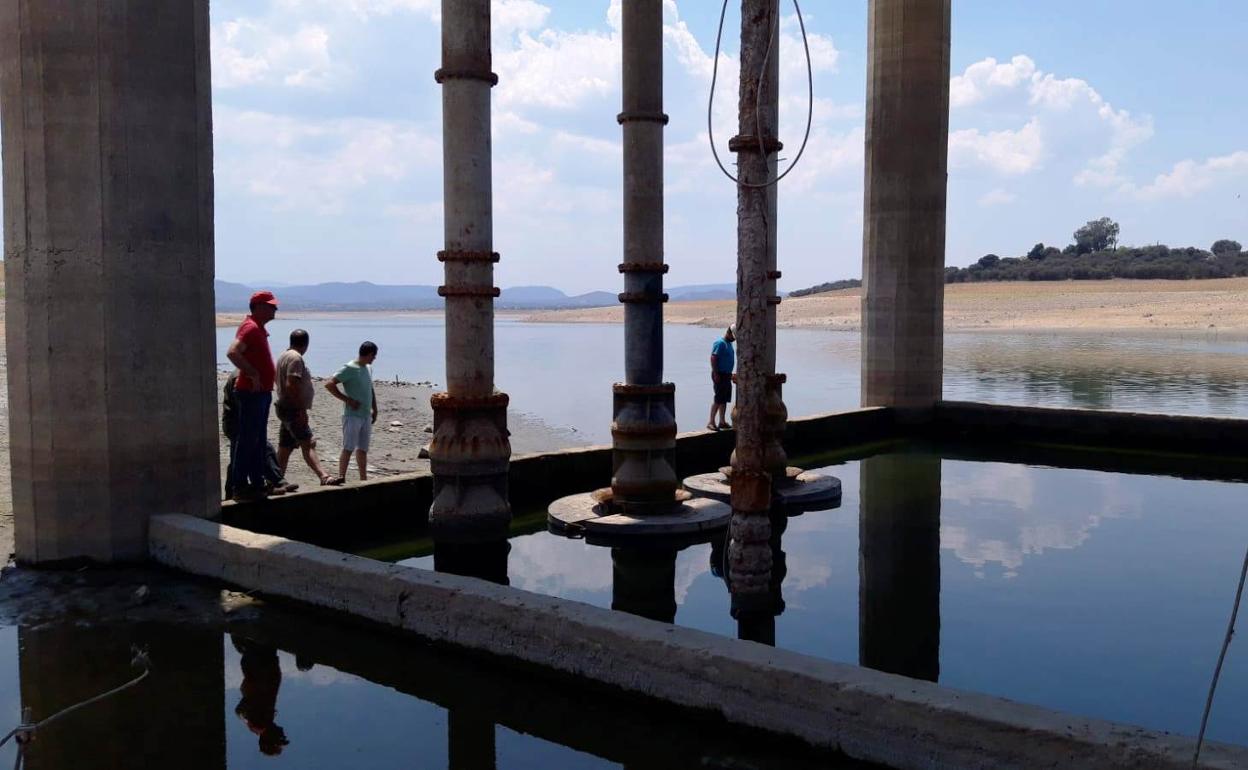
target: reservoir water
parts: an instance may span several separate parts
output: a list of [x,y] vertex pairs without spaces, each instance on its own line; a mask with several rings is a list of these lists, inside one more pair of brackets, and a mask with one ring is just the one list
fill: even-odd
[[[945,338],[945,399],[1033,405],[1200,414],[1248,416],[1248,342],[1222,340],[1212,335],[1121,337],[1102,334],[1060,334],[950,333]],[[610,443],[611,383],[622,379],[623,327],[615,324],[534,324],[500,316],[496,328],[496,383],[511,396],[511,408],[558,428],[575,429],[586,444]],[[315,374],[327,376],[355,354],[361,341],[371,339],[382,349],[374,367],[377,378],[444,383],[444,324],[438,315],[343,315],[275,319],[269,326],[274,353],[286,347],[290,330],[301,326],[312,334],[308,358]],[[782,328],[778,333],[778,370],[789,375],[783,396],[793,417],[856,408],[859,403],[859,334],[848,332]],[[677,418],[681,431],[696,430],[704,426],[710,406],[709,347],[722,330],[669,324],[665,329],[666,379],[676,384]],[[224,350],[233,336],[232,327],[218,329],[218,361],[228,367]]]

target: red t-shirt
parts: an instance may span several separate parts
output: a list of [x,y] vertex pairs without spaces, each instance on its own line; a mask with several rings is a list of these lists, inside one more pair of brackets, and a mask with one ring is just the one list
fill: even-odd
[[236,382],[236,390],[269,392],[273,390],[275,378],[275,368],[268,342],[268,334],[249,314],[239,327],[235,337],[247,346],[243,356],[259,373],[260,380],[257,387],[246,373],[240,372]]

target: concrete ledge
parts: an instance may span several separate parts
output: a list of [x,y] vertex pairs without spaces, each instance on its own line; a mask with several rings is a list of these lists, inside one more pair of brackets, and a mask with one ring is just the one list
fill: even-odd
[[[271,536],[255,534],[188,516],[170,515],[151,520],[150,553],[161,565],[341,612],[407,631],[429,640],[514,659],[682,706],[715,711],[729,721],[846,752],[849,756],[901,768],[961,767],[1190,768],[1193,740],[1055,712],[650,621],[638,617],[465,578],[382,563]],[[1248,748],[1207,744],[1202,767],[1248,767]]]
[[[341,487],[319,487],[257,503],[223,503],[220,517],[224,523],[256,532],[280,535],[325,544],[340,544],[353,532],[379,538],[423,529],[432,499],[432,474],[420,471]],[[510,499],[515,513],[541,508],[560,497],[592,491],[609,485],[612,462],[610,446],[597,446],[515,456],[510,465]],[[875,408],[792,419],[786,430],[786,447],[791,455],[827,451],[863,443],[892,439],[901,435],[895,413],[891,409]],[[678,471],[685,476],[715,470],[727,464],[735,442],[735,432],[696,431],[677,437],[676,461]]]

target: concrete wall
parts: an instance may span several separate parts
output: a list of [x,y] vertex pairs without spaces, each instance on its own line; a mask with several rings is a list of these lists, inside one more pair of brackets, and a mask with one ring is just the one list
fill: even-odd
[[2,132],[8,384],[16,556],[20,562],[37,563],[83,558],[106,562],[144,558],[148,516],[171,511],[215,517],[219,491],[216,419],[212,149],[207,0],[106,2],[91,0],[0,0],[0,128]]
[[[1193,740],[1092,720],[735,640],[467,578],[390,565],[279,538],[254,534],[195,518],[175,515],[155,518],[150,531],[152,558],[168,567],[352,615],[437,642],[520,661],[615,688],[722,715],[727,721],[794,737],[814,745],[840,749],[852,757],[904,768],[960,767],[1190,768]],[[1203,766],[1225,768],[1246,766],[1248,748],[1206,745]]]

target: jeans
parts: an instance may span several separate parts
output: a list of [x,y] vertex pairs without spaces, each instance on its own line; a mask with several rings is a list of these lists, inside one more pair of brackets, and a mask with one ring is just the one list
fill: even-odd
[[266,480],[266,453],[268,417],[272,397],[270,392],[237,391],[236,396],[239,409],[238,432],[232,466],[233,492],[256,491],[263,490]]
[[[265,478],[268,484],[275,486],[284,481],[279,465],[277,455],[272,443],[266,440]],[[227,467],[225,481],[225,499],[233,499],[235,491],[234,469],[237,441],[229,439],[229,463]]]

